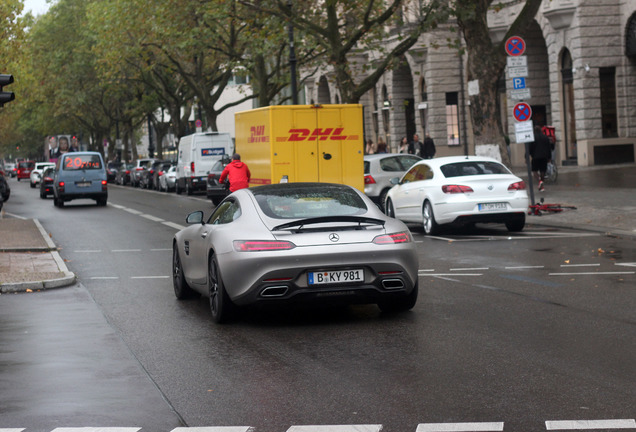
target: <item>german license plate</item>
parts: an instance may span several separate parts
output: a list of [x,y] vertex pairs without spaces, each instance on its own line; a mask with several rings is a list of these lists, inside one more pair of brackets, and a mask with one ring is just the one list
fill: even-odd
[[505,203],[483,203],[478,205],[479,211],[486,211],[484,212],[490,211],[507,210],[507,204]]
[[90,181],[88,182],[77,182],[75,183],[77,187],[89,187],[91,186],[91,182]]
[[353,269],[351,270],[323,271],[321,272],[308,272],[308,284],[311,285],[325,284],[344,283],[364,282],[364,273],[363,269]]

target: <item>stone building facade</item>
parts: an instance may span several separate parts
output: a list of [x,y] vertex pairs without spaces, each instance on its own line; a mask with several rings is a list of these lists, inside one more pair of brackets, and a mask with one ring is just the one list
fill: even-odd
[[[634,161],[636,142],[636,6],[636,0],[544,0],[529,32],[525,36],[528,73],[525,83],[532,96],[525,101],[532,107],[534,125],[553,125],[556,135],[555,158],[559,164],[595,165]],[[421,137],[428,132],[436,143],[438,156],[482,153],[474,145],[467,102],[471,84],[465,81],[465,59],[445,42],[450,38],[459,36],[448,26],[423,35],[419,43],[407,53],[401,66],[385,73],[374,89],[366,94],[361,101],[364,106],[365,135],[376,142],[383,138],[395,152],[403,135],[410,140],[415,132]],[[510,140],[510,153],[513,166],[524,165],[525,144],[516,142],[513,106],[521,100],[512,98],[513,80],[506,75],[500,78],[500,101],[503,128]],[[305,87],[305,100],[314,103],[339,103],[338,93],[326,69]],[[497,12],[491,12],[488,21],[493,41],[500,42],[523,5],[520,1],[507,1],[508,5]],[[367,61],[373,61],[373,53],[367,53]]]

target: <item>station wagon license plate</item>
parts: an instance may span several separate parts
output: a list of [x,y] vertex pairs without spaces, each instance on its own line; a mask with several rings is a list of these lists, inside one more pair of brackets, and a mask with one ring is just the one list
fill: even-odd
[[325,284],[342,283],[364,282],[364,273],[363,269],[353,269],[351,270],[325,271],[317,272],[308,272],[308,284],[311,285]]
[[91,186],[91,182],[89,181],[87,182],[77,182],[74,184],[78,187],[89,187]]
[[507,204],[505,203],[481,203],[483,204],[478,204],[479,211],[490,211],[507,210]]

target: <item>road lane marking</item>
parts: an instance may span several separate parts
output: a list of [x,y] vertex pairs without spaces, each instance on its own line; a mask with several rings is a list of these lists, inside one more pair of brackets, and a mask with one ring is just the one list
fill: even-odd
[[233,426],[221,426],[217,427],[179,427],[172,430],[171,432],[250,432],[254,431],[254,427],[242,426],[237,427]]
[[117,280],[120,278],[117,276],[94,276],[96,277],[91,277],[88,279],[95,280]]
[[489,270],[489,268],[487,267],[483,267],[479,268],[451,268],[450,271],[474,271],[485,270]]
[[58,428],[54,428],[52,432],[136,432],[140,430],[140,427],[62,427]]
[[131,279],[165,279],[170,278],[170,276],[131,276]]
[[512,266],[508,267],[503,267],[508,270],[527,269],[542,269],[546,267],[544,266]]
[[600,263],[591,263],[589,264],[563,264],[559,266],[561,267],[595,267],[600,266]]
[[123,210],[130,213],[135,215],[139,215],[143,214],[143,212],[130,208],[125,207],[121,209]]
[[382,430],[382,425],[302,425],[300,426],[291,426],[286,432],[378,432]]
[[618,419],[614,420],[580,420],[558,421],[546,421],[546,430],[576,430],[599,429],[629,429],[636,428],[636,421],[633,419]]
[[144,218],[148,219],[155,222],[164,222],[165,220],[161,218],[152,215],[146,214],[141,214],[140,216]]
[[170,248],[154,248],[149,250],[153,251],[171,251],[174,249]]
[[629,275],[636,274],[636,271],[627,271],[623,272],[575,272],[553,273],[549,273],[550,276],[571,276],[598,275]]
[[442,277],[446,277],[453,276],[451,277],[460,276],[483,276],[483,273],[418,273],[421,276]]
[[162,224],[176,229],[179,230],[186,228],[185,226],[171,222],[162,222]]
[[114,253],[125,252],[141,252],[141,249],[118,249],[116,250],[112,250],[110,251]]
[[615,263],[615,265],[624,266],[632,267],[636,267],[636,263],[632,262],[628,262],[630,263]]
[[480,422],[476,423],[433,423],[419,424],[417,427],[416,432],[462,432],[485,431],[503,431],[504,426],[504,422]]

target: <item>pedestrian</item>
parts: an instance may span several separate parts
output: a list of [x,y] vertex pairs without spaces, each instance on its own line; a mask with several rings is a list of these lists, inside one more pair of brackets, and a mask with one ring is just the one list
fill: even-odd
[[408,140],[406,136],[404,136],[401,140],[399,145],[398,152],[404,154],[410,153],[409,150],[409,145]]
[[436,150],[434,142],[429,133],[427,132],[425,136],[425,139],[423,145],[423,152],[421,156],[425,159],[431,159],[435,156]]
[[420,142],[418,134],[414,134],[413,136],[413,140],[409,145],[409,153],[418,155],[419,156],[423,157],[423,144],[424,143]]
[[368,139],[366,143],[365,154],[369,154],[368,155],[376,153],[375,152],[375,147],[372,139]]
[[379,138],[378,141],[377,149],[376,153],[387,153],[387,145],[383,138]]
[[531,159],[531,169],[534,175],[538,180],[538,191],[544,191],[544,181],[548,162],[551,158],[552,144],[549,138],[544,134],[539,126],[535,126],[534,131],[534,141],[529,144],[529,152]]
[[232,161],[225,167],[220,176],[219,181],[222,184],[225,180],[227,178],[229,182],[229,188],[230,192],[249,187],[249,181],[251,177],[250,171],[247,165],[241,161],[240,154],[236,153],[232,155]]

